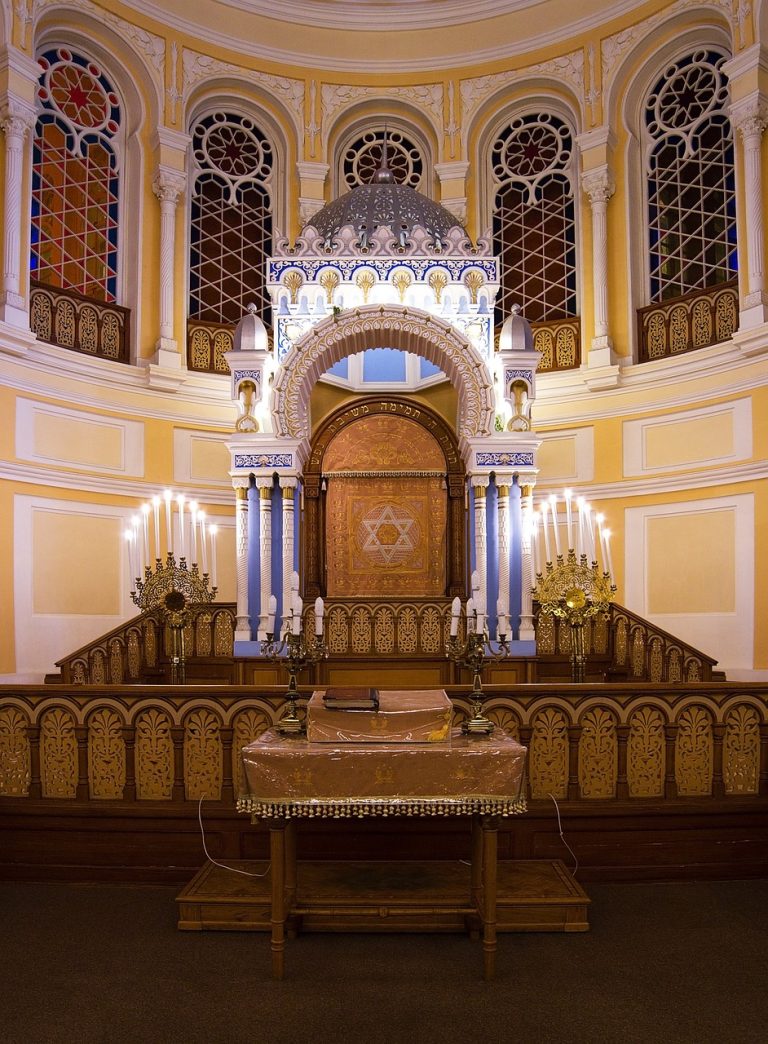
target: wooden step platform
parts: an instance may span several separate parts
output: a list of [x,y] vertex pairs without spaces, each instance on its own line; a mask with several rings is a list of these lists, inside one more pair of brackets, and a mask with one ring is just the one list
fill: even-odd
[[[298,865],[298,890],[290,927],[295,931],[426,932],[467,930],[466,909],[470,892],[469,865],[459,861],[344,861],[300,861]],[[576,932],[589,930],[587,911],[590,900],[560,860],[501,860],[498,865],[497,929],[504,932],[543,931]],[[270,931],[270,876],[247,877],[207,862],[177,897],[179,930]],[[263,874],[269,868],[267,862],[232,860],[228,865],[250,873]]]

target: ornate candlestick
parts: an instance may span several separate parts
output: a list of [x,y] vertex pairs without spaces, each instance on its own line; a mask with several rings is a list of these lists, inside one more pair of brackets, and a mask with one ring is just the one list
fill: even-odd
[[[299,694],[296,681],[297,675],[301,670],[316,663],[329,654],[323,638],[323,603],[320,597],[315,601],[315,633],[311,638],[301,633],[301,601],[294,591],[294,604],[290,617],[286,619],[286,628],[282,638],[270,629],[261,647],[262,655],[271,661],[284,663],[289,672],[289,682],[286,694],[289,707],[278,722],[278,730],[283,734],[302,734],[305,730],[305,723],[299,718],[296,705]],[[270,601],[270,620],[274,620],[274,596]]]
[[[469,668],[473,673],[472,704],[472,717],[462,725],[462,732],[472,735],[491,735],[495,726],[483,713],[484,694],[482,687],[482,672],[487,662],[498,661],[510,654],[506,634],[499,634],[498,640],[499,648],[495,651],[491,649],[485,625],[485,615],[475,607],[473,599],[468,600],[465,612],[465,639],[460,639],[458,633],[461,610],[461,601],[457,597],[452,603],[451,626],[451,634],[446,646],[446,656],[459,666]],[[505,617],[500,616],[500,624]]]

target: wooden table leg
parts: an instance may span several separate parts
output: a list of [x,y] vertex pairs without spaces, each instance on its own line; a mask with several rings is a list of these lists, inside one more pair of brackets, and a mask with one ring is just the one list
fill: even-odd
[[290,920],[291,911],[295,905],[297,890],[297,861],[296,838],[296,822],[293,818],[286,822],[285,841],[285,864],[286,906],[285,910],[286,920],[289,924],[288,931],[288,938],[295,938],[296,934],[295,927],[295,921]]
[[[476,911],[482,922],[482,894],[483,836],[479,815],[473,815],[471,822],[471,861],[470,884],[470,903]],[[469,934],[472,939],[477,939],[479,935],[476,925],[477,921],[473,916]]]
[[271,939],[272,973],[274,979],[282,979],[284,974],[285,925],[287,913],[286,908],[286,820],[270,820],[270,835],[271,881]]
[[498,846],[498,819],[493,816],[482,816],[482,906],[484,975],[485,982],[494,979],[497,941],[497,868]]

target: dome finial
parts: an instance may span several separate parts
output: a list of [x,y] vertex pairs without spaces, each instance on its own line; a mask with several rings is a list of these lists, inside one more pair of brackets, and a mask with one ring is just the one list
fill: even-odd
[[378,170],[374,173],[371,184],[390,184],[394,182],[394,175],[388,166],[388,138],[387,127],[385,123],[380,164]]

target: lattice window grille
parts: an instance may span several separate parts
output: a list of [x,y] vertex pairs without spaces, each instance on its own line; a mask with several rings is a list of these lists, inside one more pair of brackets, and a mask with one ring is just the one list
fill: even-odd
[[33,146],[33,161],[30,274],[45,284],[74,291],[109,303],[117,300],[121,118],[119,97],[98,64],[66,48],[47,50],[38,59],[41,71],[38,87],[39,112]]
[[274,153],[269,142],[249,117],[217,112],[198,122],[193,133],[193,172],[194,186],[191,207],[189,294],[189,316],[199,321],[222,323],[237,323],[250,302],[255,302],[265,323],[270,323],[270,301],[265,285],[266,259],[272,252],[272,209],[270,187],[274,171]]
[[500,325],[515,303],[520,305],[527,319],[534,322],[574,317],[578,314],[575,201],[572,177],[573,153],[570,129],[558,118],[549,114],[531,114],[513,119],[494,142],[491,152],[492,176],[496,187],[493,221],[494,249],[501,261],[501,286],[496,302],[496,322]]
[[728,82],[721,68],[728,56],[712,51],[699,51],[670,65],[651,91],[645,106],[646,158],[650,285],[650,300],[655,303],[735,279],[738,268],[737,249],[733,133],[727,110],[729,101]]
[[[358,138],[344,150],[342,161],[342,183],[349,189],[371,182],[376,171],[380,168],[381,164],[385,131],[381,128],[370,130]],[[417,189],[421,186],[424,173],[424,163],[420,149],[400,131],[389,128],[386,132],[387,144],[387,165],[393,173],[395,182]]]

